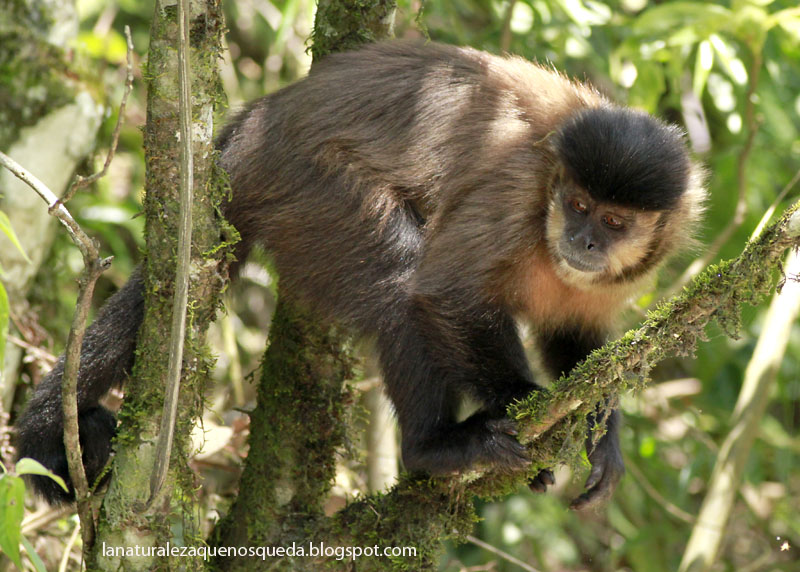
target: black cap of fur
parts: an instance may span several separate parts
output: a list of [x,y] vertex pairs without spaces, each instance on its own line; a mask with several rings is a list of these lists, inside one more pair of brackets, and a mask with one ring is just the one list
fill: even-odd
[[646,113],[622,108],[589,108],[575,115],[556,133],[555,144],[568,173],[576,183],[586,189],[595,200],[650,210],[666,210],[672,208],[687,188],[690,172],[690,162],[680,128],[663,123]]

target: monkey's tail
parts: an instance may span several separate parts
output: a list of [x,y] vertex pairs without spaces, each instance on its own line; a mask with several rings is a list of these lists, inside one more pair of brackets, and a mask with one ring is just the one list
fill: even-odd
[[[100,400],[112,386],[121,385],[130,373],[134,360],[137,334],[143,318],[143,281],[138,268],[126,284],[108,300],[86,332],[82,345],[78,384],[78,404],[80,441],[88,483],[93,485],[105,466],[111,453],[111,441],[116,431],[116,420],[113,414],[100,404]],[[33,476],[29,479],[35,489],[53,505],[74,500],[74,491],[69,478],[63,439],[63,423],[61,385],[64,363],[63,354],[52,370],[37,387],[33,396],[17,424],[18,437],[17,444],[18,458],[29,457],[35,459],[64,479],[70,489],[68,494],[49,477]]]

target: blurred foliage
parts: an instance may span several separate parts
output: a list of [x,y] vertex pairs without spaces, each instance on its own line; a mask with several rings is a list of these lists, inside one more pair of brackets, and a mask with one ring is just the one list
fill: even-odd
[[[800,13],[795,0],[666,1],[628,0],[400,0],[396,23],[397,34],[518,54],[586,80],[611,97],[685,125],[708,170],[711,198],[701,240],[708,245],[731,222],[737,201],[740,165],[744,165],[747,216],[719,253],[726,258],[737,254],[769,206],[800,167]],[[647,392],[622,398],[627,421],[622,433],[623,449],[631,468],[610,506],[596,513],[571,513],[565,508],[586,477],[560,470],[556,491],[537,497],[525,491],[496,503],[482,503],[475,536],[543,571],[613,571],[658,572],[676,569],[692,525],[683,519],[697,512],[744,373],[762,322],[763,308],[745,309],[741,340],[730,340],[714,329],[693,359],[673,360],[659,367]],[[797,570],[800,553],[800,437],[800,329],[795,327],[770,406],[753,449],[717,570]],[[228,52],[221,66],[230,108],[302,77],[311,62],[305,47],[315,12],[312,0],[242,0],[225,2]],[[257,265],[247,264],[226,317],[212,329],[210,338],[220,356],[217,377],[234,379],[241,395],[232,399],[229,383],[222,383],[209,400],[215,421],[231,427],[220,445],[224,462],[201,459],[196,470],[207,477],[203,491],[211,508],[232,490],[246,425],[230,405],[251,402],[254,392],[240,380],[260,357],[273,301],[267,274]],[[140,256],[142,219],[137,218],[144,179],[140,129],[145,113],[143,83],[138,76],[110,175],[72,201],[71,209],[85,229],[102,241],[102,253],[115,256],[114,265],[98,285],[98,300],[123,283]],[[132,28],[139,65],[146,54],[152,3],[138,0],[78,0],[82,31],[74,53],[102,76],[110,106],[116,108],[123,88],[124,24]],[[45,330],[65,336],[74,303],[74,277],[80,267],[80,256],[62,232],[44,268],[31,301]],[[449,546],[442,559],[442,570],[520,570],[517,566],[473,544]],[[38,537],[34,545],[50,567],[61,556],[51,542],[70,536],[63,522]],[[342,497],[352,497],[364,484],[358,461],[346,461],[349,468],[336,485]],[[659,286],[664,290],[700,251],[689,254],[665,271]],[[748,88],[757,79],[750,100],[755,114],[747,118]],[[116,118],[105,121],[103,141],[108,141]],[[63,336],[51,344],[54,353],[63,347]],[[229,437],[239,453],[224,452]],[[743,151],[755,125],[752,150]],[[87,172],[105,156],[101,148]],[[778,208],[798,197],[794,189]],[[39,376],[32,365],[26,375]]]

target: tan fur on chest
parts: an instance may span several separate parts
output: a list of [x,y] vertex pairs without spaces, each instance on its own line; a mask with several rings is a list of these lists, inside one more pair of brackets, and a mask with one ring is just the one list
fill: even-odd
[[583,326],[605,328],[611,326],[623,308],[625,303],[633,293],[632,285],[587,285],[583,288],[567,283],[559,276],[548,254],[540,250],[533,255],[520,276],[519,294],[521,310],[534,328],[551,328],[561,326]]

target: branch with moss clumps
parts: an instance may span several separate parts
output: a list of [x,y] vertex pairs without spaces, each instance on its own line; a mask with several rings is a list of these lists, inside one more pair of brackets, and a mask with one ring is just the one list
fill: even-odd
[[[377,528],[402,507],[407,522],[414,522],[418,515],[437,535],[463,538],[471,529],[472,515],[470,500],[474,494],[484,497],[500,497],[513,491],[540,468],[574,461],[585,436],[585,416],[622,391],[643,386],[651,368],[666,357],[692,354],[699,340],[705,340],[705,327],[714,318],[729,336],[737,337],[740,325],[740,308],[743,303],[756,304],[772,290],[777,269],[781,269],[780,260],[787,249],[800,246],[800,202],[785,212],[779,220],[749,242],[739,257],[709,267],[695,278],[680,294],[658,306],[641,326],[599,349],[555,383],[550,391],[539,391],[509,407],[509,415],[518,421],[519,439],[530,447],[534,464],[528,472],[509,475],[486,469],[447,478],[431,479],[424,484],[407,476],[387,495],[373,496],[353,504],[337,514],[318,536],[334,542],[366,542]],[[405,538],[382,538],[383,543],[422,545],[426,537],[417,527],[395,528],[395,533],[406,530]]]

